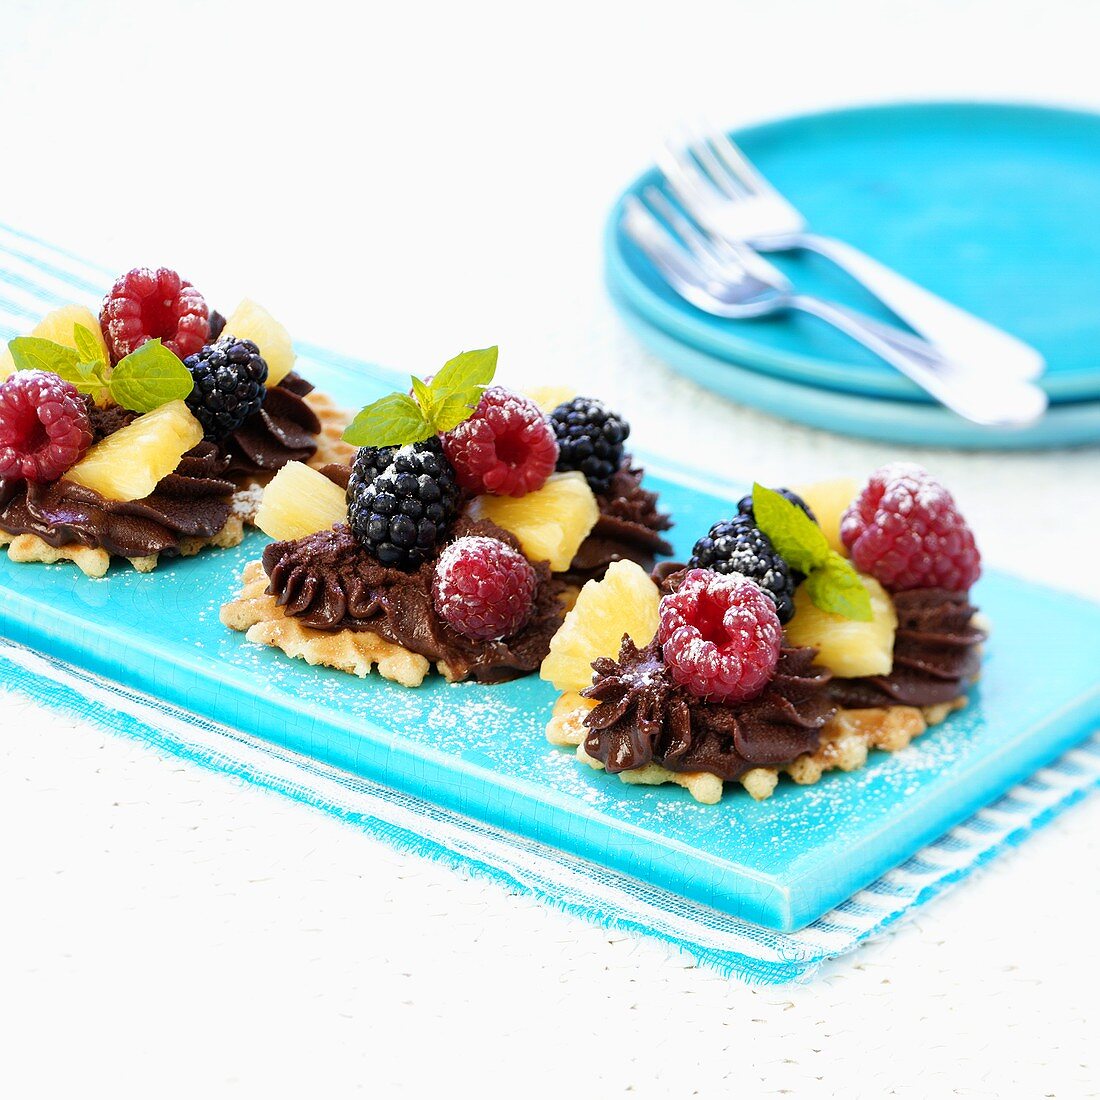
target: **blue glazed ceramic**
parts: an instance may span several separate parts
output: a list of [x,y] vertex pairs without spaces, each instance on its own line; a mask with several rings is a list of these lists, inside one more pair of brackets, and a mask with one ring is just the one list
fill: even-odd
[[[219,606],[236,592],[244,563],[258,556],[266,540],[256,532],[241,547],[168,563],[149,576],[116,567],[101,581],[86,580],[71,566],[16,565],[0,556],[0,632],[15,640],[313,757],[438,802],[454,810],[602,863],[723,910],[776,929],[795,929],[814,919],[1085,736],[1100,722],[1100,607],[1001,575],[983,579],[976,596],[996,624],[980,686],[969,706],[901,754],[873,756],[864,770],[830,775],[811,788],[782,783],[773,799],[757,804],[737,787],[716,808],[698,805],[681,789],[631,787],[576,763],[571,754],[547,744],[543,731],[556,693],[535,677],[500,686],[450,685],[433,678],[418,690],[314,667],[252,644],[219,624]],[[743,485],[700,488],[698,476],[667,470],[649,478],[677,519],[676,551],[685,554],[697,533],[730,510]],[[393,379],[369,368],[307,358],[303,374],[351,406],[371,399],[393,386]]]
[[[1100,299],[1091,291],[1100,281],[1100,115],[1044,107],[967,103],[929,103],[865,107],[789,119],[736,132],[732,135],[764,173],[802,210],[815,230],[847,240],[946,297],[1035,344],[1049,360],[1044,384],[1054,401],[1100,400]],[[861,395],[926,403],[928,399],[918,388],[851,342],[808,317],[733,322],[712,317],[683,302],[662,282],[640,251],[618,230],[621,198],[611,213],[606,240],[607,278],[619,298],[636,314],[694,348],[785,380]],[[805,292],[836,298],[888,320],[891,316],[832,266],[818,258],[773,257]],[[630,185],[629,195],[658,179],[655,169]]]

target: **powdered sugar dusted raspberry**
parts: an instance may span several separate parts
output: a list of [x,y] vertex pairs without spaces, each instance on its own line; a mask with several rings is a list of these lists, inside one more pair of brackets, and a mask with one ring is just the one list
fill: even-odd
[[980,556],[971,531],[946,487],[917,464],[895,462],[879,468],[842,518],[840,533],[856,567],[880,581],[890,591],[937,587],[953,591],[967,591],[980,575]]
[[8,378],[0,387],[0,480],[47,482],[57,480],[82,457],[92,442],[93,434],[87,403],[74,386],[55,375],[44,371],[20,371]]
[[470,418],[442,437],[445,454],[455,469],[459,484],[468,491],[478,494],[521,496],[541,488],[556,467],[558,456],[558,443],[547,419],[533,402],[502,387],[494,386],[485,390],[475,411]]
[[112,358],[115,363],[151,339],[160,338],[166,347],[182,359],[197,352],[208,342],[210,330],[208,306],[202,296],[192,285],[168,268],[136,268],[119,277],[105,298],[100,317],[101,328]]
[[760,694],[771,680],[779,660],[782,630],[773,602],[755,583],[737,575],[724,576],[705,569],[690,569],[675,592],[661,599],[659,633],[664,659],[676,681],[697,696],[727,703],[748,700]]
[[538,581],[535,571],[523,555],[497,539],[481,536],[465,536],[448,545],[438,558],[433,585],[433,603],[439,616],[463,636],[488,641],[509,637],[521,629],[531,614]]

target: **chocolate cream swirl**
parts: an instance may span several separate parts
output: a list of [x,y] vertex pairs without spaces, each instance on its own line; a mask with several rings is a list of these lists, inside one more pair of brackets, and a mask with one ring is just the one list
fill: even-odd
[[835,678],[829,691],[838,705],[847,708],[866,708],[896,705],[927,706],[950,702],[961,696],[979,672],[984,633],[971,623],[977,610],[969,601],[968,593],[927,588],[894,593],[893,600],[898,619],[892,672],[888,675],[850,679]]
[[[312,629],[331,632],[343,630],[368,631],[446,667],[450,679],[501,682],[535,671],[548,653],[550,641],[562,622],[565,609],[560,600],[561,583],[552,577],[547,563],[532,563],[539,580],[532,612],[525,625],[516,634],[498,641],[474,641],[458,633],[436,614],[431,595],[436,561],[430,560],[411,573],[384,566],[368,554],[344,524],[297,541],[272,543],[264,550],[263,565],[269,579],[268,591],[286,613]],[[473,535],[495,538],[518,550],[519,545],[512,535],[487,520],[473,521],[464,516],[456,522],[451,538]],[[337,467],[327,472],[336,481]]]
[[584,719],[589,731],[584,750],[613,773],[640,768],[654,762],[674,772],[707,772],[729,781],[756,767],[778,767],[818,748],[821,728],[836,709],[826,692],[831,673],[813,664],[815,649],[783,647],[773,679],[759,697],[732,705],[696,698],[674,682],[656,640],[640,650],[626,637],[617,660],[601,658],[594,662],[594,684],[581,693],[598,704]]
[[[176,470],[160,481],[153,493],[139,501],[109,501],[93,490],[63,479],[47,484],[0,483],[0,528],[12,535],[33,534],[55,547],[77,544],[103,549],[113,555],[130,558],[178,554],[183,539],[213,537],[224,527],[230,515],[234,484],[225,479],[226,460],[214,444],[203,442],[184,455]],[[120,428],[127,414],[118,417]]]
[[670,517],[657,509],[657,494],[641,488],[643,469],[632,466],[632,456],[625,456],[619,470],[614,474],[608,493],[596,496],[600,514],[596,525],[581,545],[564,578],[569,583],[583,585],[587,580],[601,578],[612,562],[624,559],[634,561],[647,571],[652,569],[658,555],[672,554],[672,546],[659,534],[673,526]]
[[317,415],[304,398],[314,389],[309,382],[292,372],[276,385],[268,389],[262,407],[218,444],[229,460],[228,475],[238,477],[254,477],[275,473],[291,461],[307,462],[316,453],[321,424]]

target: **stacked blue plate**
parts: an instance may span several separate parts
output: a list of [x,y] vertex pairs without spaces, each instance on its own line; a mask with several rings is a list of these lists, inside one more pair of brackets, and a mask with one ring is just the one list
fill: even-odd
[[[970,448],[1034,448],[1100,443],[1100,115],[1045,107],[984,104],[929,103],[860,108],[790,119],[735,132],[731,135],[765,176],[804,213],[814,231],[850,242],[932,290],[1036,346],[1048,361],[1042,382],[1053,404],[1041,421],[1021,431],[974,426],[944,409],[892,368],[811,317],[792,315],[740,322],[709,316],[677,296],[620,228],[622,201],[661,179],[655,169],[635,181],[612,210],[606,237],[606,275],[612,299],[640,340],[673,368],[734,401],[820,428],[894,442]],[[770,254],[801,291],[839,300],[885,320],[897,320],[832,265],[818,258]],[[991,363],[990,386],[996,386],[996,365]]]

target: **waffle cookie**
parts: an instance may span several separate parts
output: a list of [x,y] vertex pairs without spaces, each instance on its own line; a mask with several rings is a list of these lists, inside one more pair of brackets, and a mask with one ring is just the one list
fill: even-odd
[[[109,570],[113,555],[105,549],[76,543],[55,547],[36,535],[30,534],[13,535],[0,530],[0,548],[6,548],[9,559],[17,563],[35,563],[52,564],[60,562],[72,562],[89,578],[103,578]],[[244,536],[245,516],[254,509],[249,494],[244,491],[234,496],[233,509],[221,530],[209,538],[187,537],[180,539],[176,556],[191,557],[208,547],[231,548],[240,544]],[[139,573],[149,573],[157,569],[162,554],[151,554],[123,558]]]
[[343,440],[343,434],[351,419],[351,414],[339,406],[325,393],[314,390],[305,397],[305,402],[313,410],[321,424],[321,430],[316,439],[317,451],[307,464],[316,469],[332,464],[349,464],[354,457],[357,449]]
[[[757,767],[746,772],[736,780],[758,801],[771,797],[783,772],[801,786],[817,783],[825,772],[836,769],[851,772],[863,766],[871,749],[895,752],[907,747],[915,738],[967,703],[966,697],[961,696],[949,703],[925,707],[899,706],[838,711],[822,728],[820,744],[817,751],[800,756],[788,765],[773,768]],[[595,704],[577,694],[566,693],[556,703],[545,733],[549,742],[560,747],[575,747],[578,761],[602,771],[605,765],[585,752],[584,743],[588,733],[583,720]],[[619,773],[619,779],[629,784],[653,786],[671,783],[685,788],[700,803],[715,804],[721,800],[724,784],[719,776],[705,772],[674,772],[656,763]]]
[[418,687],[432,667],[427,659],[365,631],[343,630],[332,632],[313,629],[286,615],[267,590],[268,581],[261,562],[255,561],[245,566],[241,595],[223,606],[220,615],[222,623],[231,629],[244,632],[249,642],[280,649],[290,657],[303,659],[310,665],[322,665],[362,677],[368,676],[374,668],[385,678],[407,687]]

